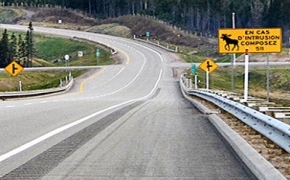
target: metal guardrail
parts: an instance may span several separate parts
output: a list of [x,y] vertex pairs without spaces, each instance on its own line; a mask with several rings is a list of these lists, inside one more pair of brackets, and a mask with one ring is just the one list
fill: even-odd
[[153,43],[153,42],[138,38],[137,39],[134,35],[133,39],[135,39],[135,40],[143,42],[148,43],[161,48],[171,52],[177,52],[177,49],[174,50],[163,46],[159,44]]
[[211,102],[226,111],[245,123],[274,142],[276,144],[282,148],[290,154],[290,125],[284,123],[276,119],[244,105],[226,98],[210,92],[209,91],[195,90],[190,89],[186,87],[185,82],[183,74],[180,79],[180,85],[182,90],[187,94],[196,96]]
[[74,36],[73,38],[75,39],[88,41],[91,42],[96,43],[106,48],[110,49],[111,54],[113,55],[118,53],[118,51],[109,45],[108,44],[100,43],[96,41],[94,41],[87,39]]
[[58,93],[62,92],[66,92],[67,91],[73,86],[74,81],[73,77],[66,86],[55,88],[53,88],[41,90],[24,91],[18,92],[1,92],[0,95],[0,99],[4,100],[3,101],[7,99],[18,98],[30,97],[37,96],[41,96],[45,95]]

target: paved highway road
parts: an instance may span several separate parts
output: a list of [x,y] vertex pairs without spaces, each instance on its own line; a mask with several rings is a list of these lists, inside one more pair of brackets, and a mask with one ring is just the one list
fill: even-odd
[[[205,115],[201,113],[182,97],[177,80],[173,76],[171,64],[174,58],[167,52],[128,39],[82,32],[35,27],[35,33],[46,33],[70,37],[74,36],[104,43],[116,49],[123,60],[122,64],[103,67],[84,79],[78,79],[72,91],[59,95],[21,100],[6,101],[0,102],[0,179],[254,179],[254,178],[220,137]],[[17,29],[26,29],[26,27],[6,25],[1,25],[0,28]]]

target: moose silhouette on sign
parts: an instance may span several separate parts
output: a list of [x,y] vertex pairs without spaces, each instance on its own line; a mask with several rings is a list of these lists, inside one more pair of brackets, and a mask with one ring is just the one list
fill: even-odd
[[222,34],[221,39],[222,39],[226,42],[225,46],[225,50],[230,51],[230,44],[233,44],[234,45],[232,49],[232,52],[237,46],[237,50],[239,50],[238,40],[234,39],[231,39],[230,37],[231,35],[226,34]]

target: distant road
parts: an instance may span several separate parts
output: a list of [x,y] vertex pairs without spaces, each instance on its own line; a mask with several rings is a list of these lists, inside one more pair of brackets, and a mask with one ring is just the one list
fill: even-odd
[[[81,80],[77,80],[72,91],[65,94],[47,97],[18,100],[4,101],[0,103],[0,179],[159,179],[255,179],[244,166],[220,136],[209,121],[207,115],[202,114],[182,97],[177,80],[173,76],[172,68],[174,57],[164,50],[131,40],[117,37],[76,31],[35,27],[35,32],[71,37],[75,36],[106,44],[118,50],[119,56],[124,60],[121,65],[102,66],[92,74]],[[0,25],[1,28],[25,30],[25,26]]]
[[[24,68],[25,71],[44,71],[59,70],[72,70],[87,69],[99,69],[102,67],[98,66],[69,66],[67,67],[34,67]],[[5,70],[4,68],[0,68],[0,72],[2,71],[6,71]]]

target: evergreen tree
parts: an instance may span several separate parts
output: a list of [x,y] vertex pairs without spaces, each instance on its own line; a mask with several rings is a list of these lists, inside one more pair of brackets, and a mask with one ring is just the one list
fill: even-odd
[[29,63],[31,55],[30,57],[30,50],[29,52],[30,48],[30,32],[31,31],[27,30],[25,38],[25,42],[24,47],[25,48],[24,55],[25,55],[24,64],[25,67],[29,67],[29,64],[31,63]]
[[17,39],[14,33],[13,32],[10,38],[9,49],[10,49],[9,53],[10,51],[10,59],[13,60],[15,59],[13,58],[17,58],[18,55],[17,50],[18,50],[17,45]]
[[33,31],[32,22],[30,22],[28,28],[29,29],[26,34],[26,48],[27,62],[26,67],[32,67],[32,61],[33,53],[35,52],[34,48],[33,37]]
[[[181,27],[185,27],[189,30],[202,33],[203,34],[208,32],[216,35],[219,28],[232,28],[232,12],[235,12],[235,24],[236,28],[258,27],[281,27],[285,30],[290,29],[290,23],[289,19],[290,13],[289,9],[290,5],[290,0],[68,0],[5,0],[5,5],[12,4],[23,4],[24,6],[37,5],[40,7],[47,5],[50,7],[54,7],[54,5],[58,5],[59,7],[77,9],[88,13],[92,16],[105,18],[116,17],[129,14],[139,14],[155,16],[159,19]],[[33,28],[30,22],[29,30],[32,36]]]
[[[24,43],[24,41],[21,34],[19,34],[18,39],[18,44],[17,42],[18,50],[18,61],[20,62],[21,59],[26,58],[25,41]],[[23,65],[24,67],[24,62]]]
[[0,66],[1,68],[5,68],[9,63],[10,62],[9,55],[9,41],[7,31],[7,29],[5,29],[2,35],[2,38],[0,42]]

